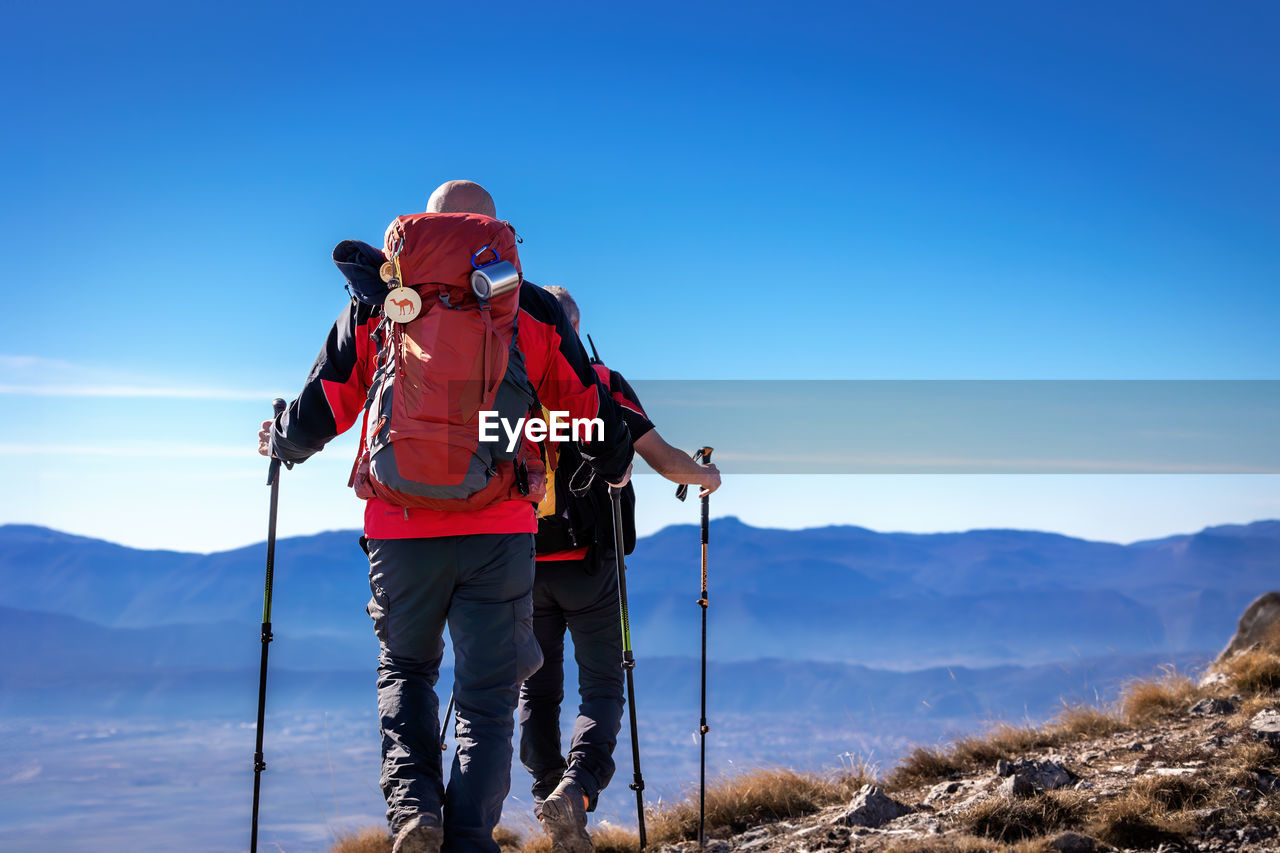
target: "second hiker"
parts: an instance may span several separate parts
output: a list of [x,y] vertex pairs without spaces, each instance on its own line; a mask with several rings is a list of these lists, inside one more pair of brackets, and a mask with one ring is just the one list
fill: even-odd
[[[559,454],[550,468],[546,497],[538,507],[537,567],[533,591],[533,629],[544,659],[543,667],[525,681],[520,693],[520,759],[534,778],[532,789],[536,813],[551,834],[556,853],[590,853],[592,846],[586,831],[586,816],[615,773],[613,756],[624,706],[623,652],[609,487],[597,476],[582,496],[573,495],[591,473],[572,444],[560,444],[549,449]],[[645,413],[637,395],[622,375],[592,358],[595,371],[622,413],[637,452],[656,472],[675,483],[699,485],[705,495],[718,489],[721,479],[716,465],[700,465],[663,439]],[[564,639],[566,628],[572,637],[578,669],[580,702],[567,757],[561,749],[560,713],[564,692]],[[628,483],[623,492],[625,550],[629,554],[635,544],[634,491]],[[579,330],[580,310],[566,288],[544,287],[559,300],[575,332]]]

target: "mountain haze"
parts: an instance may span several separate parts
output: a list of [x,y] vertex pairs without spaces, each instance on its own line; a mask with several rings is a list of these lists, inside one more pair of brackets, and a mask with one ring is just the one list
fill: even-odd
[[[940,534],[881,533],[849,526],[790,531],[755,528],[727,518],[712,522],[710,557],[710,654],[721,663],[762,658],[833,661],[894,668],[921,668],[941,663],[985,666],[1115,654],[1165,654],[1215,650],[1242,608],[1280,575],[1280,521],[1235,525],[1124,546],[1029,531],[987,530]],[[0,526],[0,607],[74,617],[104,627],[131,629],[198,624],[210,647],[230,648],[236,625],[255,626],[261,614],[263,546],[206,555],[138,550],[36,527]],[[291,637],[300,643],[291,668],[362,666],[375,647],[363,607],[368,598],[367,565],[352,530],[279,540],[277,548],[273,616],[282,656]],[[697,650],[698,532],[691,526],[672,526],[641,540],[628,562],[633,624],[638,651],[651,656],[686,656]]]

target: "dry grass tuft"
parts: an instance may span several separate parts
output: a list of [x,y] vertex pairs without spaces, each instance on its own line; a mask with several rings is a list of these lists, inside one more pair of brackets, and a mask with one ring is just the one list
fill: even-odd
[[[639,841],[637,835],[617,827],[609,825],[604,825],[589,832],[597,853],[639,853]],[[552,853],[551,837],[543,832],[537,832],[528,839],[519,850],[519,853]]]
[[971,806],[960,815],[960,824],[970,833],[1001,842],[1010,843],[1039,837],[1053,831],[1077,825],[1087,814],[1090,806],[1085,796],[1077,792],[1058,790],[1027,798],[992,797]]
[[392,841],[386,829],[378,827],[367,827],[357,832],[340,834],[329,853],[390,853],[392,846]]
[[1041,728],[1001,723],[980,734],[960,737],[947,748],[917,747],[905,756],[886,778],[886,787],[895,790],[903,790],[938,781],[960,774],[988,767],[1001,759],[1011,760],[1035,749],[1051,747],[1079,737],[1065,729],[1059,729],[1052,726]]
[[1150,805],[1152,810],[1170,812],[1207,807],[1214,804],[1216,792],[1211,784],[1203,778],[1191,776],[1167,775],[1151,775],[1138,778],[1126,793],[1131,796],[1138,797]]
[[1280,689],[1280,648],[1263,646],[1244,651],[1233,656],[1220,665],[1220,669],[1230,680],[1235,689],[1247,696],[1266,695]]
[[508,827],[500,825],[493,830],[492,837],[503,853],[510,853],[513,851],[520,851],[524,846],[524,838],[520,833]]
[[533,835],[526,841],[522,849],[522,853],[551,853],[552,848],[550,836],[540,832]]
[[1268,744],[1257,741],[1242,741],[1231,746],[1219,759],[1220,766],[1235,767],[1250,772],[1272,772],[1280,763],[1280,750]]
[[1180,776],[1146,776],[1135,781],[1131,788],[1115,799],[1100,803],[1088,828],[1091,834],[1108,843],[1119,847],[1136,848],[1154,847],[1163,844],[1178,844],[1197,832],[1198,821],[1192,810],[1222,805],[1223,789],[1204,778]]
[[1237,714],[1239,717],[1246,721],[1250,719],[1260,711],[1273,708],[1280,708],[1280,700],[1274,697],[1266,696],[1253,696],[1245,699],[1239,708]]
[[1121,711],[1124,721],[1133,726],[1146,726],[1183,713],[1196,701],[1204,696],[1205,692],[1190,679],[1170,668],[1160,678],[1133,682],[1124,689],[1120,701]]
[[[1060,853],[1059,848],[1052,845],[1056,832],[1054,836],[1048,836],[1021,841],[1011,847],[1003,848],[1011,853]],[[1095,843],[1099,849],[1106,849],[1094,839]]]
[[[341,834],[337,837],[334,846],[330,848],[330,853],[390,853],[392,846],[392,840],[387,830],[380,827],[367,827],[356,832]],[[527,848],[521,835],[513,830],[500,826],[494,830],[493,837],[498,844],[502,853],[517,853]],[[548,839],[546,853],[550,852],[550,844]]]
[[1048,728],[1057,733],[1065,742],[1106,737],[1129,728],[1125,722],[1113,711],[1089,705],[1071,705],[1064,708]]
[[961,737],[955,740],[952,748],[956,759],[967,767],[988,766],[1001,759],[1013,759],[1033,750],[1057,745],[1060,741],[1056,733],[1046,728],[1000,724],[979,735]]
[[1187,813],[1174,814],[1158,811],[1158,804],[1131,791],[1113,800],[1101,803],[1093,819],[1085,828],[1088,833],[1108,844],[1123,848],[1155,848],[1163,844],[1177,844],[1196,829],[1195,820]]
[[596,853],[639,853],[639,837],[634,833],[627,831],[615,826],[605,825],[590,832]]
[[1056,747],[1077,741],[1107,736],[1131,728],[1127,721],[1111,710],[1088,705],[1072,705],[1064,708],[1053,721],[1042,727],[1014,726],[1006,723],[996,725],[984,733],[959,738],[946,748],[917,747],[905,756],[887,777],[886,786],[894,790],[903,790],[939,781],[965,773],[986,769],[1001,759],[1011,760],[1037,749]]
[[942,780],[958,773],[963,769],[948,750],[923,746],[916,746],[900,760],[886,778],[886,786],[892,790],[905,790],[935,781]]
[[[967,835],[945,835],[939,837],[914,839],[893,841],[880,849],[880,853],[999,853],[1007,848],[990,840]],[[1040,852],[1027,850],[1018,853],[1038,853]]]
[[1280,774],[1280,751],[1264,743],[1252,741],[1243,741],[1233,745],[1218,755],[1207,778],[1219,791],[1226,791],[1238,788],[1260,793],[1258,789],[1258,774],[1266,773],[1272,775]]
[[[706,793],[706,823],[708,835],[735,834],[760,824],[812,814],[825,806],[849,800],[863,784],[872,781],[860,775],[847,775],[831,779],[779,769],[763,769],[735,777],[709,786]],[[667,843],[696,839],[699,811],[697,794],[691,794],[684,799],[656,810],[649,816],[649,833],[651,841]]]

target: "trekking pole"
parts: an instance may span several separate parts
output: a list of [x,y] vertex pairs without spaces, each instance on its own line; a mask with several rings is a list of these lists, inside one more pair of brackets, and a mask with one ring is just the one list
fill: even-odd
[[613,513],[614,540],[623,647],[622,665],[625,675],[628,698],[630,730],[634,770],[634,778],[629,787],[636,792],[639,846],[642,851],[647,844],[643,799],[644,783],[641,770],[633,674],[635,663],[631,643],[624,560],[624,540],[622,524],[621,488],[610,486],[609,491]]
[[[254,781],[250,853],[256,853],[257,847],[260,789],[261,773],[266,767],[263,754],[265,699],[269,644],[272,640],[271,619],[271,609],[279,484],[280,459],[274,457],[270,458],[267,484],[271,489],[270,496],[263,615],[261,629],[261,660],[257,711],[256,744],[254,758]],[[286,401],[277,397],[273,402],[274,413],[277,418],[286,409]]]
[[453,712],[454,704],[454,694],[451,692],[442,724],[440,735],[440,739],[442,752],[448,752],[448,747],[445,740],[450,718]]
[[[700,777],[698,841],[700,849],[705,846],[705,801],[706,735],[710,730],[707,720],[706,699],[707,643],[707,611],[709,606],[708,581],[709,501],[709,495],[701,498],[701,594],[698,603],[702,612],[701,639],[701,679],[700,756]],[[713,448],[704,446],[695,453],[693,461],[709,465]],[[687,485],[683,484],[677,488],[676,497],[683,502],[687,494]]]

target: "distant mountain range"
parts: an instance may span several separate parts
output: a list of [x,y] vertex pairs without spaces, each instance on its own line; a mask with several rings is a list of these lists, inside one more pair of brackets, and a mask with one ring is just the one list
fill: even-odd
[[[161,626],[149,628],[105,628],[73,617],[0,608],[0,645],[6,652],[0,667],[0,716],[36,716],[55,710],[72,715],[242,717],[254,707],[257,685],[257,636],[236,623]],[[739,714],[799,712],[809,716],[856,716],[864,722],[880,718],[978,719],[1010,715],[1040,717],[1063,701],[1091,701],[1113,694],[1123,679],[1168,663],[1194,665],[1197,655],[1119,655],[1035,665],[974,668],[954,666],[895,672],[852,664],[772,659],[736,663],[710,662],[711,703]],[[301,642],[286,638],[273,649],[271,679],[273,712],[295,709],[368,710],[374,697],[374,660],[348,661],[313,637]],[[693,710],[698,704],[698,660],[687,657],[644,657],[637,671],[647,711]],[[452,677],[446,669],[440,682],[448,686]]]
[[[712,776],[759,764],[828,770],[848,751],[889,763],[910,747],[998,720],[1043,720],[1061,703],[1112,698],[1125,681],[1167,664],[1190,670],[1225,645],[1246,603],[1280,582],[1280,522],[1262,522],[1123,546],[1034,532],[995,530],[930,535],[884,534],[852,526],[786,531],[754,528],[728,517],[711,523],[709,697]],[[224,849],[243,833],[257,685],[264,546],[207,555],[138,550],[36,527],[0,526],[0,697],[0,765],[18,768],[0,787],[0,837],[29,840],[89,781],[114,797],[86,807],[94,825],[152,826],[160,814],[223,833],[208,849]],[[375,643],[367,615],[367,564],[352,530],[282,540],[278,543],[267,736],[269,798],[276,817],[312,813],[317,789],[378,820]],[[674,796],[697,772],[699,589],[698,528],[682,525],[642,539],[628,564],[645,769],[655,796]],[[629,793],[615,784],[604,813],[625,821]],[[439,681],[442,699],[452,679],[446,670]]]
[[[1241,611],[1256,595],[1280,584],[1280,520],[1222,527],[1125,546],[1028,531],[988,530],[941,534],[880,533],[850,525],[793,531],[754,528],[727,517],[712,523],[710,557],[710,651],[721,664],[768,658],[846,663],[896,669],[919,669],[940,664],[990,666],[1116,655],[1168,655],[1215,650],[1226,642]],[[101,648],[117,647],[137,662],[229,665],[253,653],[261,611],[264,547],[260,545],[207,555],[133,549],[35,526],[0,526],[0,605],[28,615],[4,614],[3,624],[36,630],[41,613],[80,619],[104,629],[133,629],[96,643],[87,628],[76,635]],[[278,641],[272,650],[282,667],[301,670],[363,669],[377,651],[363,606],[368,599],[367,564],[352,530],[282,540],[278,543],[273,614]],[[627,564],[637,653],[655,657],[693,656],[698,650],[698,532],[695,526],[672,526],[641,540]],[[58,631],[43,636],[56,645]]]

